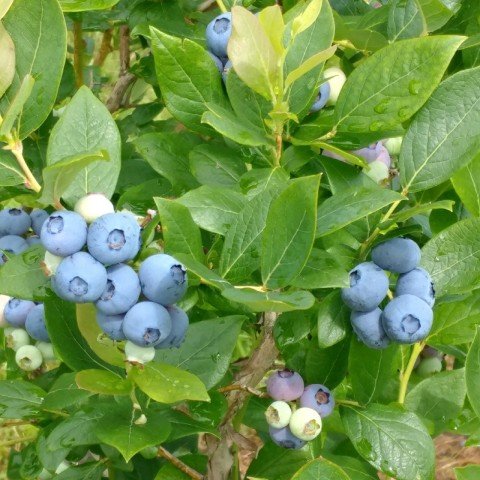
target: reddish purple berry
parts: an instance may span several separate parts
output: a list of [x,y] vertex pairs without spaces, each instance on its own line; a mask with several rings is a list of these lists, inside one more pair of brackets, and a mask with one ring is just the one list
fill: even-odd
[[304,383],[302,378],[297,372],[286,369],[274,372],[267,380],[267,390],[269,394],[274,400],[291,401],[298,399],[302,395],[304,388]]

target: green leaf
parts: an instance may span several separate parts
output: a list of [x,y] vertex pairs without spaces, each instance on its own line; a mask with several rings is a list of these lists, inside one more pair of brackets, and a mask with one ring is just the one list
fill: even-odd
[[467,465],[467,466],[460,468],[455,468],[454,471],[456,476],[456,480],[476,480],[479,478],[480,472],[480,466],[476,465]]
[[416,205],[412,207],[408,207],[392,215],[388,221],[382,223],[380,226],[383,229],[395,223],[400,223],[404,222],[417,215],[431,212],[438,209],[448,210],[452,213],[455,202],[451,200],[439,200],[439,201]]
[[232,7],[232,33],[228,45],[228,56],[237,75],[253,90],[268,99],[273,101],[276,96],[275,89],[280,83],[278,64],[280,59],[258,18],[252,13],[242,7]]
[[313,306],[315,299],[311,293],[306,291],[276,292],[265,292],[244,288],[240,289],[236,288],[228,288],[222,291],[222,295],[226,298],[232,301],[244,304],[254,312],[270,311],[279,312],[285,312],[293,310],[307,310]]
[[128,376],[137,384],[140,389],[155,401],[163,403],[174,403],[185,400],[192,400],[209,401],[209,396],[205,386],[197,376],[190,373],[175,366],[162,363],[153,362],[143,366],[143,368],[133,367]]
[[209,143],[200,145],[192,150],[189,155],[190,161],[190,168],[193,175],[201,184],[207,185],[227,187],[231,189],[237,189],[241,175],[247,171],[245,165],[238,152],[222,145]]
[[350,480],[350,477],[337,465],[325,459],[315,459],[306,464],[298,471],[293,475],[292,480],[316,480],[322,478],[330,480]]
[[157,350],[155,360],[175,366],[197,375],[209,390],[221,381],[228,369],[231,358],[242,324],[245,320],[244,316],[237,315],[228,317],[218,318],[193,323],[189,327],[185,341],[179,349]]
[[378,476],[377,471],[374,469],[367,463],[357,457],[346,456],[342,455],[330,455],[325,452],[325,457],[330,460],[334,461],[337,465],[341,465],[342,469],[346,472],[350,480],[377,480]]
[[443,424],[456,417],[462,410],[466,394],[465,369],[457,369],[457,370],[441,372],[420,382],[407,395],[405,401],[405,407],[409,410],[413,411],[421,417],[425,418],[434,422],[439,422]]
[[415,414],[406,412],[401,407],[373,404],[365,409],[360,409],[349,407],[341,407],[340,411],[345,431],[358,453],[377,469],[399,480],[424,479],[433,479],[435,459],[435,451],[433,442],[425,427]]
[[285,52],[285,48],[283,44],[283,39],[285,28],[284,20],[282,14],[282,8],[278,5],[273,5],[259,10],[257,17],[273,48],[280,58]]
[[461,221],[447,228],[427,243],[422,249],[422,266],[431,274],[437,295],[443,295],[449,293],[468,293],[480,285],[480,241],[478,235],[480,227],[480,218],[469,218]]
[[222,87],[221,76],[209,55],[201,46],[188,39],[182,39],[168,35],[152,27],[151,31],[152,39],[152,47],[154,56],[158,82],[166,105],[171,114],[188,128],[201,133],[211,133],[211,129],[201,123],[202,115],[207,110],[206,103],[213,103],[222,106],[226,105],[226,98]]
[[96,427],[95,431],[100,441],[116,448],[122,455],[127,463],[132,457],[146,447],[159,445],[167,439],[170,433],[171,429],[168,419],[160,412],[150,409],[143,412],[146,418],[146,423],[136,423],[142,413],[134,408],[129,402],[116,410],[110,414],[105,415]]
[[373,189],[361,188],[353,188],[337,193],[324,201],[318,208],[317,221],[317,229],[316,236],[321,237],[330,234],[395,202],[406,200],[406,198],[393,190],[377,187]]
[[336,194],[348,189],[354,188],[376,188],[375,182],[357,168],[351,165],[323,157],[319,160],[327,175],[332,194]]
[[480,67],[469,70],[465,70],[454,75],[445,80],[433,94],[411,124],[403,140],[400,158],[401,183],[411,191],[421,191],[437,185],[449,179],[453,173],[473,160],[480,153]]
[[74,371],[95,368],[107,369],[115,373],[118,369],[108,364],[99,358],[92,350],[79,330],[76,319],[76,312],[75,305],[69,302],[64,301],[52,294],[44,300],[45,309],[46,323],[50,338],[55,350],[65,364]]
[[339,291],[337,290],[326,296],[321,302],[318,310],[317,319],[317,331],[318,341],[320,348],[326,348],[336,344],[343,340],[347,334],[350,314],[349,308],[343,302]]
[[[199,433],[208,433],[214,436],[219,437],[217,428],[212,427],[212,425],[209,419],[201,419],[201,421],[197,420],[186,414],[170,408],[167,410],[162,410],[163,417],[168,421],[172,428],[168,440],[171,441],[184,438]],[[202,405],[208,405],[208,407],[212,406],[212,403],[206,404],[202,402]]]
[[156,204],[161,221],[166,253],[182,253],[190,255],[197,260],[203,262],[204,256],[200,231],[193,221],[191,214],[187,208],[176,201],[155,197],[154,200]]
[[11,84],[13,80],[15,71],[15,47],[11,37],[4,27],[0,21],[0,99]]
[[437,30],[446,24],[451,17],[452,17],[454,12],[447,8],[446,3],[449,0],[418,0],[426,20],[428,33]]
[[453,185],[456,192],[467,209],[473,216],[480,217],[480,156],[477,156],[468,164],[453,175],[451,179]]
[[78,409],[78,405],[90,397],[91,393],[78,388],[75,382],[75,373],[66,373],[59,376],[51,387],[44,400],[42,408],[46,410],[58,410],[67,409],[75,405]]
[[28,418],[39,414],[45,393],[42,389],[33,384],[23,380],[2,380],[0,383],[0,413],[3,418],[15,419]]
[[88,462],[82,465],[74,466],[71,465],[70,467],[59,474],[55,474],[55,480],[101,480],[103,473],[105,470],[105,462],[101,461],[102,462]]
[[[365,132],[395,129],[410,118],[424,104],[440,81],[453,55],[465,37],[455,36],[435,36],[404,40],[390,45],[373,54],[358,66],[349,77],[341,92],[335,108],[335,116],[338,132]],[[389,72],[378,76],[372,76],[371,72]]]
[[113,395],[129,395],[132,390],[132,383],[127,379],[125,379],[109,371],[96,369],[90,369],[76,373],[75,380],[79,388],[98,394]]
[[22,172],[19,167],[13,155],[9,152],[5,150],[0,150],[0,186],[11,186],[20,185],[24,183],[25,179]]
[[299,275],[292,281],[292,285],[299,288],[311,289],[328,288],[341,288],[349,286],[349,279],[348,270],[341,265],[336,256],[324,250],[314,248],[305,266]]
[[227,188],[208,186],[203,186],[197,189],[192,190],[178,199],[177,202],[187,207],[195,223],[202,229],[225,236],[228,232],[230,228],[235,222],[238,215],[242,210],[246,203],[244,196]]
[[420,6],[417,0],[394,0],[391,4],[389,9],[388,24],[387,30],[389,40],[392,42],[403,39],[417,37],[426,34],[426,21]]
[[41,262],[43,261],[45,249],[41,246],[37,245],[18,255],[14,255],[9,258],[8,262],[5,263],[0,270],[0,281],[2,294],[29,300],[33,300],[36,294],[40,293],[40,289],[49,282],[48,278],[43,272]]
[[10,35],[15,46],[16,57],[15,74],[11,85],[0,101],[0,116],[5,117],[6,112],[18,92],[24,78],[29,75],[36,79],[32,93],[23,107],[19,120],[19,138],[23,139],[40,126],[48,116],[55,102],[64,66],[66,53],[66,28],[63,14],[56,0],[40,0],[33,2],[27,2],[20,0],[15,0],[3,19],[4,27]]
[[42,194],[38,201],[46,205],[55,204],[62,196],[68,188],[71,185],[87,166],[94,162],[101,161],[109,161],[109,156],[106,150],[89,153],[85,152],[80,154],[74,155],[45,168],[42,173],[43,177],[43,183]]
[[60,6],[64,12],[75,12],[88,11],[108,9],[117,4],[120,0],[59,0]]
[[272,144],[272,140],[265,135],[265,132],[250,124],[240,117],[237,117],[233,112],[215,104],[209,103],[206,106],[208,110],[203,114],[201,122],[209,125],[222,135],[242,145],[255,146],[262,146]]
[[322,7],[323,0],[311,0],[304,10],[298,15],[294,18],[292,22],[291,32],[292,38],[299,34],[306,30],[315,22],[319,15]]
[[465,365],[465,373],[466,387],[468,398],[473,409],[477,416],[480,417],[480,330],[477,326],[477,330],[473,341],[468,352]]
[[67,203],[72,204],[89,192],[101,192],[109,198],[113,195],[120,170],[121,158],[121,138],[115,122],[106,107],[94,95],[87,87],[83,86],[77,92],[65,109],[61,117],[52,130],[48,144],[47,157],[47,165],[51,166],[72,157],[92,152],[106,151],[111,161],[103,161],[91,163],[82,170],[63,195]]
[[366,346],[355,338],[353,338],[351,343],[349,357],[349,372],[354,396],[361,404],[368,404],[374,402],[382,402],[387,403],[395,399],[396,392],[398,391],[398,371],[401,367],[401,360],[400,349],[398,345],[392,345],[385,349],[379,350],[372,349]]
[[271,204],[262,238],[261,269],[263,284],[273,289],[286,286],[300,273],[307,261],[311,251],[315,237],[318,194],[320,175],[293,180],[289,186]]
[[182,193],[198,186],[198,183],[189,171],[188,157],[190,152],[196,145],[198,140],[190,134],[178,133],[173,134],[169,133],[159,132],[145,134],[134,140],[134,144],[137,150],[145,159],[154,170],[164,177],[170,182],[175,193]]
[[11,6],[13,2],[13,0],[0,0],[0,19],[2,19],[8,11]]

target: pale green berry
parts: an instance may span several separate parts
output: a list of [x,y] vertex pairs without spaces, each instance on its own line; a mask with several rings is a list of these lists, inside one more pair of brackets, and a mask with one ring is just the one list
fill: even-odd
[[56,356],[52,345],[53,344],[45,342],[39,341],[35,344],[40,351],[45,361],[51,361],[56,359]]
[[313,440],[315,438],[321,433],[322,427],[322,421],[320,415],[315,410],[306,407],[302,407],[293,412],[289,424],[290,430],[294,436],[302,440],[307,441]]
[[139,363],[144,364],[149,362],[153,360],[155,356],[155,347],[142,347],[137,345],[130,341],[127,341],[125,345],[125,353],[127,361],[134,363]]
[[331,67],[324,70],[323,75],[324,79],[327,80],[330,86],[330,95],[326,105],[335,105],[337,101],[341,91],[347,79],[346,75],[344,73],[340,68],[336,67]]
[[6,346],[16,351],[22,347],[30,344],[30,338],[28,334],[24,329],[20,328],[16,328],[9,331],[6,335]]
[[51,276],[55,275],[57,269],[60,264],[64,259],[64,258],[53,254],[46,250],[43,263],[44,265],[44,269],[45,273],[49,276]]
[[5,295],[0,295],[0,328],[4,328],[8,326],[9,325],[6,321],[4,317],[4,310],[6,305],[12,297]]
[[32,345],[25,345],[16,350],[15,360],[18,366],[23,370],[28,371],[32,371],[37,370],[41,366],[43,362],[43,358],[41,353],[39,349]]
[[81,215],[87,223],[91,223],[101,216],[110,213],[114,213],[114,207],[111,201],[104,195],[100,193],[90,193],[77,201],[74,207],[74,211]]
[[442,362],[438,357],[433,357],[429,358],[422,359],[420,363],[417,368],[417,374],[422,377],[426,378],[435,374],[441,372],[443,367]]
[[292,413],[291,408],[289,404],[283,401],[275,401],[268,407],[265,413],[267,423],[271,426],[275,428],[281,428],[285,427],[289,424]]
[[374,181],[379,184],[389,178],[389,169],[382,161],[375,160],[368,165],[369,167],[368,169],[364,169],[364,173]]
[[400,153],[401,148],[403,140],[403,137],[393,137],[387,139],[383,141],[383,144],[387,149],[391,156],[392,155],[398,156]]

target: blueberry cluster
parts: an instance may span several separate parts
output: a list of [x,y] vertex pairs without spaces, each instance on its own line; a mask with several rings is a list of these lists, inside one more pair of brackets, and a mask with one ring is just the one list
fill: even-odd
[[[361,263],[349,272],[350,287],[342,289],[342,298],[346,305],[352,309],[351,318],[352,327],[361,342],[372,348],[379,349],[386,348],[391,341],[403,344],[410,344],[423,340],[429,334],[433,320],[433,307],[435,300],[435,293],[431,277],[428,272],[418,266],[420,262],[421,254],[419,246],[411,239],[395,238],[377,245],[372,251],[372,262]],[[389,301],[382,312],[379,306],[389,292],[389,278],[384,270],[398,274],[395,290],[395,297]]]
[[[275,400],[267,409],[265,414],[269,428],[269,434],[274,443],[284,448],[293,449],[301,448],[309,441],[314,440],[322,431],[322,418],[331,414],[335,405],[334,397],[328,388],[320,384],[313,384],[305,387],[303,379],[299,374],[287,369],[274,372],[267,380],[267,392]],[[298,401],[298,406],[289,402]]]
[[165,254],[157,254],[149,257],[141,263],[138,273],[126,263],[136,258],[141,246],[141,229],[135,217],[129,213],[113,211],[113,206],[104,196],[102,201],[92,201],[89,195],[80,200],[73,211],[63,210],[54,212],[47,216],[41,228],[40,239],[47,252],[45,259],[47,269],[52,274],[51,285],[55,293],[64,300],[76,303],[94,303],[97,310],[97,321],[102,330],[113,340],[128,340],[125,349],[128,360],[144,363],[153,359],[155,349],[179,347],[185,337],[189,322],[187,314],[174,304],[183,297],[187,288],[186,268],[172,257]]

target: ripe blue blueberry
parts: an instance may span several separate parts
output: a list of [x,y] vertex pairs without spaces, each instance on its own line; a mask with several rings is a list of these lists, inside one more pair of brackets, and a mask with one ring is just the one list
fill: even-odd
[[382,322],[384,329],[390,340],[405,344],[412,344],[426,338],[431,329],[433,318],[433,313],[431,308],[421,299],[413,295],[407,294],[396,297],[390,301],[385,308],[382,317]]
[[77,303],[83,303],[94,302],[98,300],[104,291],[107,283],[107,273],[105,267],[86,252],[78,252],[63,259],[52,278],[52,288],[59,297],[65,300]]
[[48,332],[46,328],[44,306],[43,304],[39,304],[30,310],[26,318],[25,324],[25,328],[29,335],[36,340],[44,342],[50,342],[50,338]]
[[387,276],[384,271],[372,262],[365,262],[358,265],[349,273],[350,287],[342,289],[342,298],[345,304],[353,310],[363,312],[367,312],[373,310],[380,304],[387,294],[389,286],[389,281]]
[[143,294],[150,300],[165,306],[174,304],[183,297],[188,285],[186,270],[184,266],[174,258],[165,254],[157,254],[147,258],[142,263],[139,270],[139,276]]
[[126,313],[123,324],[123,330],[126,338],[135,344],[142,347],[152,347],[158,344],[164,340],[170,335],[172,328],[172,322],[169,314],[167,310],[159,304],[152,302],[145,301],[138,303]]
[[58,256],[66,257],[75,253],[81,250],[85,244],[87,236],[87,225],[84,219],[80,215],[75,212],[65,210],[52,213],[44,222],[42,226],[40,235],[42,243],[48,252]]
[[386,334],[382,324],[382,313],[381,309],[377,307],[377,308],[369,312],[363,312],[351,311],[351,321],[353,329],[359,340],[369,347],[375,349],[382,349],[388,347],[390,341]]
[[172,323],[172,329],[170,335],[164,340],[154,347],[157,349],[172,348],[179,348],[185,339],[189,324],[189,319],[187,314],[180,308],[174,305],[166,307],[170,315]]
[[0,211],[0,235],[22,235],[26,233],[29,229],[31,225],[31,220],[30,215],[20,208],[7,208]]
[[35,303],[31,301],[18,299],[19,298],[11,298],[5,307],[4,312],[4,317],[6,321],[11,325],[15,327],[24,327],[27,316],[30,311],[35,307]]
[[304,390],[304,382],[301,376],[296,372],[286,369],[273,372],[268,379],[266,385],[268,394],[275,400],[290,401],[298,399],[302,394]]
[[352,152],[362,157],[370,164],[376,161],[383,163],[386,167],[390,167],[391,163],[390,155],[388,151],[385,146],[383,146],[382,142],[377,142],[367,147],[356,150]]
[[401,273],[405,273],[417,267],[420,261],[421,253],[419,246],[411,239],[397,237],[386,241],[376,246],[372,251],[372,259],[375,264],[384,269],[392,272]]
[[323,385],[319,384],[311,384],[306,387],[300,399],[300,406],[309,408],[314,410],[323,418],[331,414],[335,405],[335,401],[333,395],[329,389]]
[[323,108],[326,104],[329,98],[330,94],[330,86],[329,82],[325,82],[320,86],[318,94],[310,110],[312,112],[317,112]]
[[221,59],[211,52],[208,52],[209,56],[211,57],[215,64],[220,74],[221,72],[222,74],[224,67],[224,66],[221,60]]
[[123,332],[123,325],[124,315],[107,315],[100,311],[97,311],[96,318],[98,324],[104,333],[110,338],[117,341],[124,340],[126,338]]
[[433,307],[435,300],[435,292],[432,280],[428,272],[422,268],[416,268],[408,272],[399,276],[397,282],[395,292],[396,296],[407,294],[415,295],[423,300],[431,307]]
[[140,228],[134,216],[126,213],[109,213],[98,218],[90,225],[87,238],[87,244],[90,254],[98,260],[106,265],[111,265],[127,261],[134,258],[138,253],[140,246]]
[[207,46],[210,51],[218,57],[222,58],[228,56],[227,51],[227,46],[232,32],[231,19],[231,13],[227,12],[218,16],[207,25],[206,32],[206,36]]
[[290,449],[300,449],[306,445],[306,441],[301,440],[293,435],[288,426],[283,428],[278,429],[270,426],[269,429],[269,433],[270,437],[274,443],[283,448]]
[[41,229],[45,220],[49,217],[49,215],[45,210],[41,209],[33,209],[31,213],[30,212],[31,223],[31,227],[35,234],[39,236],[40,236],[41,232]]
[[109,315],[116,315],[125,313],[136,304],[140,295],[141,291],[139,279],[137,274],[130,266],[123,264],[118,264],[107,268],[107,284],[105,289],[100,298],[96,303],[97,309],[103,313]]
[[6,235],[0,239],[0,265],[3,265],[8,259],[6,253],[16,255],[23,252],[29,248],[29,246],[25,239],[19,236],[15,235]]

